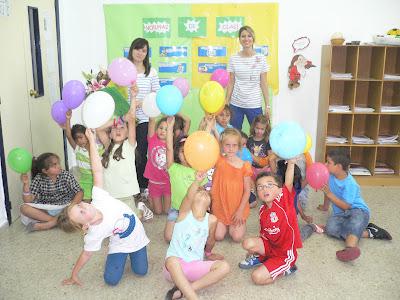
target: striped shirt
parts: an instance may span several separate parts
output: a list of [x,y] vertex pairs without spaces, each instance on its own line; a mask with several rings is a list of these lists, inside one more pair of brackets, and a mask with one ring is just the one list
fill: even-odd
[[[92,170],[90,160],[89,153],[86,149],[81,147],[77,145],[74,150],[74,151],[76,158],[77,165],[79,169],[80,175],[81,173],[81,178],[91,180],[92,176]],[[100,156],[102,155],[104,151],[104,147],[102,145],[96,144],[97,149]]]
[[[146,95],[152,92],[157,92],[160,88],[159,80],[157,72],[154,68],[151,68],[149,75],[146,77],[144,73],[137,74],[137,79],[136,83],[138,88],[138,91],[137,100],[142,101],[143,101]],[[138,119],[139,123],[144,123],[149,121],[149,120],[148,116],[144,114],[141,108],[137,108],[136,111],[136,118]],[[130,99],[130,89],[128,89],[128,99]]]
[[269,67],[264,56],[257,54],[250,57],[243,57],[238,54],[234,54],[230,59],[227,71],[234,74],[235,82],[231,98],[230,103],[238,107],[247,108],[257,108],[261,107],[263,96],[260,83],[260,75],[269,71]]

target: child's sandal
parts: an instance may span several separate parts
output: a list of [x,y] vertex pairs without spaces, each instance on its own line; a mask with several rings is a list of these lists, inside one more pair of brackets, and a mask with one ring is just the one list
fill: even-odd
[[174,286],[173,288],[168,291],[165,297],[165,300],[171,300],[173,299],[173,295],[174,295],[176,291],[179,291],[181,295],[180,296],[180,297],[174,299],[179,299],[183,298],[183,294],[179,289],[177,286]]

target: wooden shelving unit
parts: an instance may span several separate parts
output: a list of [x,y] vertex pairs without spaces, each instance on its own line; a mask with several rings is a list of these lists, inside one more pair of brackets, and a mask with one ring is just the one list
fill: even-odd
[[[326,152],[333,148],[344,147],[349,149],[351,160],[369,169],[373,176],[354,176],[361,185],[400,185],[400,144],[377,144],[378,136],[384,134],[395,135],[400,133],[400,112],[381,112],[381,106],[400,106],[400,80],[387,80],[383,75],[400,75],[400,47],[392,46],[365,45],[359,46],[335,46],[327,45],[322,48],[320,96],[316,148],[316,161],[326,161]],[[381,175],[375,174],[374,170],[377,163],[385,163],[394,169],[394,175]],[[365,135],[374,140],[373,145],[352,144],[352,136]],[[345,136],[349,142],[345,144],[327,144],[326,135]],[[347,105],[351,108],[349,112],[329,112],[329,105]],[[331,72],[338,73],[352,73],[352,79],[331,79]],[[373,108],[375,112],[355,112],[355,107],[368,107]]]

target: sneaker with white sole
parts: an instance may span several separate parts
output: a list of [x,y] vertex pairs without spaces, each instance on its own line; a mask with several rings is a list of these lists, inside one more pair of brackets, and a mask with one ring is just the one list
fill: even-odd
[[259,258],[259,256],[253,254],[253,255],[248,256],[248,257],[239,263],[239,268],[244,269],[250,269],[262,264],[262,263]]
[[153,216],[153,212],[142,202],[140,202],[137,204],[137,208],[143,212],[143,221],[146,221],[152,219],[154,215]]
[[370,237],[372,237],[374,239],[393,240],[390,234],[384,229],[372,223],[369,223],[366,229],[369,231]]

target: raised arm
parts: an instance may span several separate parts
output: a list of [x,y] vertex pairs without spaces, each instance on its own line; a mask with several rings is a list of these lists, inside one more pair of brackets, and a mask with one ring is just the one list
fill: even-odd
[[197,172],[195,178],[195,179],[189,188],[185,197],[182,202],[181,207],[180,205],[178,220],[181,220],[185,218],[187,213],[191,210],[191,206],[195,196],[198,190],[201,185],[201,183],[207,175],[207,173],[205,172]]
[[67,139],[70,145],[74,150],[77,146],[72,136],[71,127],[71,121],[70,121],[72,114],[72,110],[68,110],[66,114],[66,119],[65,130]]
[[184,135],[188,135],[190,129],[191,121],[190,117],[184,114],[180,113],[176,114],[179,115],[184,120],[184,124],[183,133]]
[[174,162],[174,154],[173,141],[173,137],[174,135],[173,130],[175,119],[175,117],[171,116],[167,118],[167,129],[166,144],[167,168],[171,168],[170,167]]
[[109,120],[107,123],[96,129],[96,133],[98,138],[103,145],[106,150],[110,144],[111,140],[109,134],[109,128],[113,126],[114,122],[114,120]]
[[90,129],[86,129],[86,137],[88,138],[89,144],[89,152],[91,165],[93,176],[93,185],[100,188],[103,188],[103,168],[102,166],[100,157],[99,157],[96,145],[95,137],[93,133]]
[[138,93],[138,89],[136,84],[135,84],[131,86],[130,91],[131,99],[130,108],[128,112],[125,116],[125,118],[128,124],[128,140],[129,142],[133,147],[136,143],[136,97]]
[[156,118],[154,118],[150,117],[149,119],[148,128],[148,132],[147,136],[150,138],[151,137],[155,134],[156,130]]
[[285,183],[284,183],[287,188],[289,192],[291,192],[293,187],[294,173],[294,168],[296,160],[297,159],[294,158],[287,160],[287,167],[285,175]]

